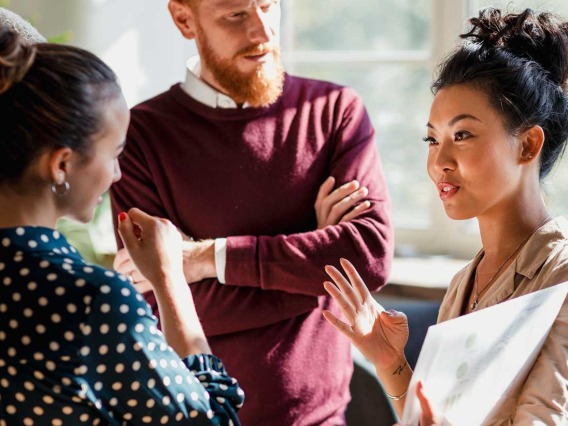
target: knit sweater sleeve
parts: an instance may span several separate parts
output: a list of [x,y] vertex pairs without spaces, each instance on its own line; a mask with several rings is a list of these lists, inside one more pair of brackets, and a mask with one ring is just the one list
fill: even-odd
[[[197,162],[190,145],[185,145],[189,132],[176,127],[178,118],[176,114],[179,105],[173,101],[167,92],[157,101],[150,101],[133,110],[127,137],[126,153],[121,159],[122,179],[111,187],[111,199],[117,243],[121,246],[121,240],[116,231],[118,213],[136,207],[151,215],[168,218],[185,233],[200,238],[212,238],[224,236],[222,231],[210,233],[210,228],[203,230],[200,224],[194,225],[192,220],[213,217],[206,212],[202,214],[203,209],[209,207],[209,203],[198,202],[185,191],[205,180],[179,172],[180,167],[187,171],[198,171],[199,176],[207,175],[210,179],[212,174],[199,170],[200,165],[213,164],[200,156]],[[194,301],[205,331],[210,336],[258,327],[308,312],[318,305],[317,298],[280,291],[262,292],[252,288],[219,285],[216,279],[206,279],[192,286]],[[152,290],[144,294],[155,315],[159,317],[156,300]],[[225,224],[226,210],[216,210],[224,216],[215,216],[214,225]],[[209,192],[210,184],[206,180],[206,199],[224,199],[223,195],[214,198]],[[178,150],[176,143],[179,133],[184,145]],[[229,317],[226,313],[227,309],[232,313]],[[197,213],[188,219],[188,214]]]
[[324,266],[328,264],[338,265],[340,257],[348,258],[357,267],[370,290],[376,290],[385,285],[390,269],[393,252],[393,232],[389,216],[390,203],[372,125],[361,99],[351,90],[345,88],[343,98],[349,98],[344,107],[338,106],[335,112],[334,132],[329,143],[333,145],[329,166],[329,175],[334,177],[338,185],[356,179],[369,189],[368,199],[372,204],[370,210],[354,219],[318,230],[287,235],[263,236],[235,236],[227,238],[226,284],[261,288],[267,290],[280,290],[293,293],[317,296],[325,294],[322,283],[326,278]]

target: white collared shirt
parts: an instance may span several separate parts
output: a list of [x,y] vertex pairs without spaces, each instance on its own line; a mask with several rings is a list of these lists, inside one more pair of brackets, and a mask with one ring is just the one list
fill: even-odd
[[[222,108],[224,109],[239,108],[239,105],[229,96],[219,91],[208,84],[200,78],[201,68],[201,61],[199,56],[194,56],[187,61],[186,79],[181,85],[182,88],[189,96],[203,104],[212,108]],[[244,103],[240,108],[245,108],[249,106],[248,103]]]

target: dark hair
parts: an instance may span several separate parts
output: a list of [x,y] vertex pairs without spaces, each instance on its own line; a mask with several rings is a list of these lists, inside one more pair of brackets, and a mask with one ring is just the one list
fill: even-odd
[[568,138],[568,99],[565,92],[568,85],[568,23],[564,23],[549,13],[536,13],[529,8],[521,13],[503,15],[499,9],[489,8],[479,12],[479,17],[470,19],[472,29],[460,37],[467,40],[440,66],[437,77],[432,86],[433,93],[451,85],[468,84],[485,92],[494,108],[501,113],[509,134],[517,135],[535,125],[541,126],[545,135],[545,141],[541,152],[540,179],[546,177],[563,152]]
[[34,159],[45,150],[68,147],[80,153],[85,159],[89,158],[92,136],[100,130],[103,102],[118,95],[120,91],[116,77],[112,70],[93,54],[75,47],[52,44],[32,44],[25,41],[15,32],[4,26],[0,26],[0,181],[17,182]]

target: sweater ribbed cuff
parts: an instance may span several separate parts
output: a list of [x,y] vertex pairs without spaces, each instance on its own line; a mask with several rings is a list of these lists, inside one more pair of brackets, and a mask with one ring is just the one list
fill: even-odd
[[257,241],[257,237],[250,236],[227,237],[225,279],[227,285],[255,287],[260,287],[261,283],[259,269],[259,258]]

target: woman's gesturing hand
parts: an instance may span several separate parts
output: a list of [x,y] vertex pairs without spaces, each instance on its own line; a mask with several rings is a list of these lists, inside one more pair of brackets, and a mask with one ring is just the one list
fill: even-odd
[[341,259],[340,263],[348,279],[344,277],[342,273],[333,266],[326,266],[326,271],[336,285],[328,281],[324,282],[325,289],[334,299],[338,303],[346,322],[341,321],[329,311],[325,311],[323,315],[333,326],[349,338],[365,357],[371,361],[377,369],[390,369],[399,365],[401,359],[404,359],[404,351],[408,338],[408,322],[405,314],[397,311],[387,311],[374,299],[353,265],[345,259]]
[[118,230],[130,257],[140,273],[154,286],[161,285],[165,279],[177,278],[181,277],[184,284],[183,273],[182,246],[182,237],[173,224],[167,220],[151,216],[136,208],[131,208],[128,213],[120,213]]

